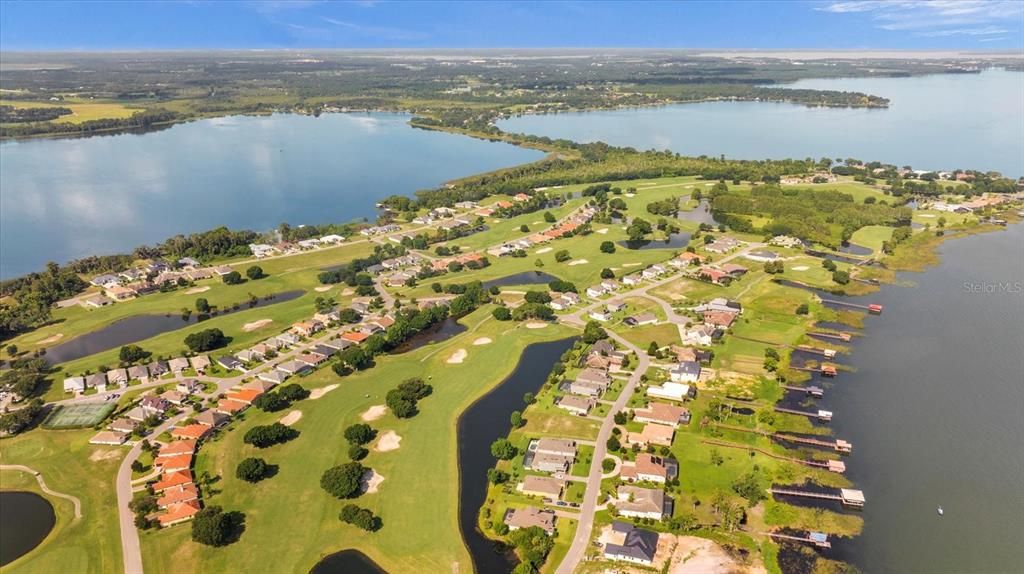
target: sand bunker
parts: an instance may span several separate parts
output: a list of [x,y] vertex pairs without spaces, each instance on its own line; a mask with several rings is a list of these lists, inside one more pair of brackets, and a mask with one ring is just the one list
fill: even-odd
[[298,410],[293,410],[279,420],[280,423],[286,426],[290,426],[294,424],[299,421],[302,417],[303,413]]
[[624,193],[625,197],[630,198],[635,197],[636,194],[634,193]]
[[376,405],[371,407],[361,414],[361,420],[368,422],[382,418],[387,412],[387,407],[384,405]]
[[386,452],[396,450],[399,448],[402,437],[393,431],[389,430],[381,435],[374,449],[379,452]]
[[381,475],[372,470],[368,470],[363,476],[361,486],[362,491],[369,494],[377,492],[381,483],[386,479]]
[[334,384],[324,387],[311,390],[310,394],[308,398],[312,400],[318,399],[322,397],[329,392],[334,390],[340,386],[337,384]]
[[917,215],[922,218],[934,218],[937,217],[933,214],[925,214],[921,213]]
[[545,247],[540,249],[535,253],[540,254],[541,254],[549,252],[553,250],[553,248],[549,247]]
[[492,343],[492,339],[491,339],[487,337],[482,337],[473,341],[473,345],[486,345]]
[[273,322],[273,319],[262,319],[254,322],[247,323],[241,328],[245,332],[250,332],[257,329],[261,328]]
[[609,228],[602,228],[597,230],[596,229],[596,233],[601,234],[607,234],[609,230]]
[[542,322],[528,322],[530,323],[526,323],[525,327],[529,329],[537,329],[544,328],[549,324]]
[[202,286],[200,287],[195,287],[187,290],[184,294],[196,294],[204,292],[209,290],[211,288],[208,286]]
[[794,271],[805,271],[809,269],[809,267],[807,266],[797,266],[790,268]]
[[326,285],[324,286],[320,286],[315,288],[316,293],[317,292],[325,292],[331,290],[334,286],[330,285]]
[[634,267],[642,265],[641,263],[634,262],[632,263],[625,263],[621,266],[626,267]]
[[449,364],[457,364],[462,363],[468,354],[465,349],[458,349],[445,361]]
[[46,345],[54,343],[58,341],[64,337],[63,333],[58,333],[39,342],[39,345]]
[[579,259],[568,263],[569,266],[575,266],[589,263],[588,260],[584,259]]
[[123,453],[123,451],[116,449],[112,450],[96,450],[90,455],[89,460],[95,462],[120,458]]
[[342,296],[348,296],[354,294],[354,289],[349,288],[345,288],[341,293]]

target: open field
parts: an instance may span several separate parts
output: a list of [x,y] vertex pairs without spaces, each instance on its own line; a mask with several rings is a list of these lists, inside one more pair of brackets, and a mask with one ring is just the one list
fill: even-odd
[[59,117],[49,121],[55,123],[71,123],[76,124],[88,121],[102,119],[120,119],[129,117],[143,109],[141,108],[134,108],[124,104],[113,102],[102,102],[69,98],[63,101],[55,102],[43,102],[0,99],[0,105],[10,105],[16,108],[45,108],[64,107],[72,110],[72,114]]
[[[142,534],[146,572],[256,570],[272,562],[280,571],[308,571],[323,555],[345,548],[358,548],[391,573],[471,571],[470,559],[462,544],[457,521],[457,467],[455,429],[457,416],[477,398],[512,371],[525,344],[568,336],[572,331],[558,325],[534,331],[491,320],[487,307],[463,319],[471,329],[447,341],[397,356],[379,357],[375,368],[341,379],[327,368],[301,380],[308,389],[337,383],[341,386],[317,400],[295,404],[304,414],[294,426],[302,434],[294,441],[257,452],[241,442],[246,428],[280,419],[280,413],[251,412],[217,441],[200,449],[196,470],[222,476],[204,502],[246,512],[246,530],[239,543],[215,550],[189,542],[188,526]],[[382,403],[384,394],[403,379],[420,375],[435,387],[433,394],[420,402],[420,413],[411,419],[397,419],[389,413],[370,424],[378,430],[393,430],[402,437],[402,448],[389,452],[372,452],[363,463],[385,477],[378,494],[367,494],[354,501],[382,516],[384,527],[370,535],[338,521],[337,514],[344,502],[330,498],[318,485],[321,471],[347,460],[342,431],[371,406]],[[257,455],[280,467],[277,475],[253,486],[234,478],[234,468],[243,457]],[[444,361],[458,347],[471,350],[462,364],[448,364]],[[505,342],[501,345],[472,346],[471,342],[482,335]]]

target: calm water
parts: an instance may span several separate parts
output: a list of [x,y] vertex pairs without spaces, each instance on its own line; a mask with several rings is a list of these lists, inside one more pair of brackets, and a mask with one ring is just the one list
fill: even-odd
[[53,508],[46,499],[34,493],[18,491],[2,491],[0,495],[0,567],[7,564],[27,553],[40,544],[54,527],[56,518]]
[[[885,305],[884,315],[867,317],[863,337],[855,338],[850,361],[858,371],[841,374],[827,393],[836,415],[832,425],[837,437],[850,440],[856,447],[847,461],[847,475],[866,495],[864,534],[843,546],[847,558],[867,572],[937,573],[942,572],[1020,572],[1024,559],[1024,447],[1024,378],[1024,249],[1024,225],[1014,225],[1005,231],[951,240],[941,247],[942,263],[920,274],[901,274],[900,279],[915,281],[913,289],[890,286],[862,299]],[[942,518],[936,512],[940,504],[946,512]],[[1007,285],[1014,293],[999,290]]]
[[556,277],[543,271],[527,271],[487,281],[482,283],[483,289],[488,289],[493,286],[503,287],[508,286],[537,285],[546,284],[559,279]]
[[509,418],[512,412],[523,408],[522,397],[527,392],[536,392],[542,385],[555,362],[572,346],[574,338],[560,340],[529,345],[523,352],[515,369],[510,376],[472,405],[458,420],[457,428],[460,477],[460,506],[459,511],[460,529],[473,560],[475,571],[481,574],[498,574],[511,571],[515,564],[507,556],[496,551],[494,542],[483,536],[477,529],[477,516],[485,500],[488,485],[486,473],[496,462],[489,449],[493,441],[506,436],[511,428]]
[[362,553],[356,550],[345,550],[326,557],[314,566],[309,574],[387,574],[384,570]]
[[140,244],[151,244],[180,233],[196,232],[220,226],[268,231],[285,221],[293,225],[349,221],[360,216],[374,217],[374,202],[391,194],[409,195],[419,189],[436,186],[449,179],[539,159],[541,152],[454,135],[409,128],[405,114],[327,114],[318,118],[296,115],[221,118],[194,122],[155,132],[74,139],[24,141],[0,143],[0,277],[6,278],[42,268],[46,261],[63,261],[87,255],[129,251]]
[[392,351],[393,354],[399,354],[414,350],[426,345],[441,342],[467,330],[467,327],[458,322],[455,318],[450,317],[417,333]]
[[[84,334],[71,340],[48,349],[45,358],[52,364],[70,361],[153,337],[160,334],[193,325],[199,322],[198,314],[193,312],[186,321],[180,314],[158,315],[154,314],[129,316],[101,329]],[[271,298],[262,298],[253,305],[247,302],[240,304],[237,310],[241,311],[289,301],[304,295],[302,289],[278,293]],[[236,311],[232,309],[224,309],[216,316],[222,316]]]
[[804,80],[791,87],[855,91],[860,91],[890,98],[889,109],[810,108],[791,104],[751,102],[714,102],[650,108],[519,117],[498,123],[503,130],[588,142],[597,141],[640,149],[668,149],[686,155],[724,156],[745,159],[824,157],[876,160],[923,169],[950,170],[957,168],[996,170],[1015,178],[1024,175],[1024,73],[995,70],[969,75],[941,75],[907,78]]

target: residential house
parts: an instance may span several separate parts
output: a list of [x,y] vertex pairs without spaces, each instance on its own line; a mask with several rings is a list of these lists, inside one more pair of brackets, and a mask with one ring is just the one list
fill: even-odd
[[202,384],[193,379],[187,379],[176,384],[176,390],[179,392],[190,395],[201,391],[203,388]]
[[370,311],[370,306],[367,302],[359,301],[353,301],[349,307],[354,310],[361,315],[367,315]]
[[85,376],[85,380],[86,388],[90,388],[105,389],[107,382],[107,374],[103,372],[97,373]]
[[158,415],[163,416],[172,408],[172,404],[165,399],[154,395],[146,395],[140,400],[139,405],[147,415]]
[[187,484],[193,484],[193,478],[190,471],[177,471],[175,472],[165,473],[160,480],[152,485],[155,492],[162,492],[171,488],[181,486]]
[[524,462],[525,467],[539,472],[564,473],[568,472],[574,461],[573,457],[540,453],[528,453],[526,457],[533,457],[528,464]]
[[638,444],[644,447],[651,445],[664,446],[671,446],[674,438],[675,428],[670,426],[655,424],[648,424],[643,427],[641,432],[628,432],[626,442],[631,445]]
[[642,282],[643,278],[640,274],[632,274],[626,276],[622,278],[622,284],[629,286],[637,286]]
[[745,254],[744,257],[749,260],[759,262],[773,262],[781,259],[780,255],[774,252],[766,250],[755,250]]
[[691,385],[674,382],[666,382],[659,386],[651,386],[647,387],[646,392],[647,396],[657,398],[661,398],[681,402],[691,396],[692,389]]
[[638,481],[649,481],[663,484],[675,478],[678,474],[678,462],[673,459],[665,458],[646,453],[638,453],[635,462],[630,462],[623,463],[620,472],[620,477],[624,480],[631,482]]
[[701,371],[701,364],[695,361],[680,361],[675,367],[670,370],[670,378],[672,382],[694,383],[699,379]]
[[669,265],[676,267],[684,267],[701,263],[701,257],[695,253],[689,252],[683,252],[673,259],[669,261]]
[[227,400],[237,401],[247,405],[253,405],[251,404],[265,392],[257,389],[244,388],[237,391],[230,392],[225,395]]
[[599,284],[588,287],[586,290],[586,294],[591,297],[599,297],[604,295],[608,292],[602,284]]
[[113,300],[101,294],[95,294],[83,298],[79,300],[82,305],[87,307],[98,308],[112,304]]
[[63,385],[64,392],[80,393],[86,391],[86,381],[85,377],[78,376],[74,377],[64,378]]
[[345,242],[345,237],[335,234],[329,234],[319,238],[320,244],[337,244]]
[[234,370],[246,371],[244,364],[237,357],[230,355],[220,357],[216,360],[218,365],[229,371]]
[[559,296],[553,299],[550,303],[551,308],[557,311],[563,311],[569,309],[572,305],[571,301],[564,297]]
[[167,374],[170,372],[168,361],[158,360],[150,363],[147,366],[150,378],[157,378]]
[[769,240],[768,244],[790,248],[798,248],[803,246],[803,242],[797,238],[784,235],[778,235]]
[[111,299],[118,301],[125,301],[134,298],[136,295],[136,291],[125,286],[115,285],[105,288],[104,294]]
[[538,496],[555,500],[560,500],[566,481],[546,476],[528,475],[524,477],[520,490],[524,495],[533,496]]
[[143,365],[135,365],[128,368],[128,374],[129,380],[137,380],[144,381],[149,378],[149,373],[147,367]]
[[277,341],[281,344],[281,347],[290,347],[298,344],[300,341],[299,337],[293,333],[287,332],[276,337]]
[[647,518],[659,520],[672,516],[673,512],[674,501],[660,489],[653,489],[624,485],[620,485],[617,490],[617,498],[613,503],[621,516],[636,518]]
[[182,454],[173,456],[161,457],[157,457],[153,462],[154,467],[159,469],[163,472],[173,472],[186,471],[190,469],[192,464],[193,458],[193,454]]
[[606,303],[605,308],[609,313],[614,313],[622,311],[626,308],[626,304],[621,300],[613,300]]
[[161,527],[169,527],[192,519],[201,510],[198,500],[192,500],[187,502],[168,505],[166,513],[157,515],[158,521]]
[[702,314],[708,311],[717,311],[734,313],[738,314],[742,312],[742,303],[731,301],[725,298],[720,297],[713,299],[707,303],[702,304],[690,309],[696,312]]
[[292,331],[301,336],[305,337],[309,337],[323,329],[323,323],[316,320],[312,320],[308,321],[303,321],[292,324]]
[[[231,416],[246,409],[250,405],[239,401],[228,399],[223,399],[218,401],[216,408],[216,411],[225,415]],[[203,427],[207,425],[199,425]]]
[[311,370],[310,365],[295,360],[291,360],[280,364],[275,368],[279,371],[289,375],[303,374]]
[[134,421],[141,422],[145,420],[151,413],[149,413],[140,406],[136,406],[125,413],[123,416],[129,419]]
[[623,321],[626,325],[633,326],[638,326],[655,324],[659,321],[654,313],[643,313],[625,318]]
[[122,368],[107,370],[107,379],[109,384],[115,384],[121,386],[127,386],[128,381],[130,380],[129,375],[127,370]]
[[561,294],[561,297],[569,301],[570,305],[575,305],[581,303],[581,297],[577,293],[569,291],[570,292],[565,292]]
[[701,325],[692,327],[686,330],[683,335],[682,342],[685,345],[710,346],[714,339],[716,332],[716,327],[709,325],[703,324]]
[[717,284],[722,284],[724,280],[731,280],[731,275],[723,270],[710,267],[701,267],[697,275],[702,279]]
[[726,263],[721,266],[721,270],[728,274],[732,277],[738,277],[743,275],[748,272],[748,268],[744,266],[738,264],[732,263]]
[[734,312],[714,311],[708,311],[703,314],[703,319],[704,323],[715,327],[728,328],[731,326],[738,314]]
[[182,357],[178,357],[172,359],[168,362],[169,368],[172,372],[176,374],[180,374],[184,370],[189,368],[189,362],[187,358]]
[[240,351],[236,353],[235,357],[240,360],[246,363],[262,360],[263,356],[260,354],[253,352],[252,349],[246,349]]
[[117,285],[120,283],[120,279],[117,275],[109,274],[103,274],[95,277],[90,280],[90,284],[97,287],[105,287]]
[[606,293],[609,293],[617,290],[621,288],[621,284],[613,279],[604,279],[600,284],[604,289]]
[[195,416],[196,423],[202,425],[210,427],[218,427],[226,423],[230,420],[229,416],[211,409],[209,409]]
[[275,384],[281,384],[286,380],[289,374],[279,370],[270,370],[266,371],[263,371],[256,376],[260,380]]
[[111,431],[101,431],[92,437],[89,441],[90,444],[101,445],[119,446],[125,443],[129,435],[126,433]]
[[556,402],[556,406],[579,416],[585,416],[589,414],[590,410],[596,406],[596,402],[593,398],[569,395],[558,398]]
[[690,411],[684,407],[680,406],[657,402],[651,402],[646,408],[638,408],[633,410],[634,420],[638,422],[664,425],[674,427],[680,424],[689,424],[691,417]]
[[369,336],[368,334],[356,331],[348,331],[350,332],[345,332],[340,335],[340,338],[355,344],[361,343],[366,340]]
[[534,444],[536,445],[535,452],[542,454],[549,454],[575,457],[577,452],[577,444],[575,440],[569,439],[560,439],[546,437],[535,440]]
[[198,500],[199,492],[197,487],[193,484],[186,484],[175,487],[169,488],[162,493],[161,497],[157,499],[157,507],[164,509],[173,504],[177,504],[191,501]]
[[339,321],[340,319],[340,311],[335,308],[316,312],[311,319],[315,322],[318,322],[324,325]]
[[722,237],[709,244],[704,247],[707,251],[715,253],[726,253],[740,246],[740,242],[729,237]]
[[337,337],[321,343],[321,346],[333,349],[337,352],[337,351],[341,351],[353,345],[353,343],[344,339]]
[[139,422],[123,417],[114,419],[109,426],[108,424],[108,429],[116,432],[128,434],[132,433],[139,426]]
[[224,276],[229,274],[234,270],[230,266],[226,265],[219,265],[221,266],[216,266],[212,268],[213,272],[220,276]]
[[603,555],[605,559],[611,560],[622,561],[649,566],[653,565],[657,550],[659,536],[657,532],[639,528],[629,523],[621,521],[615,521],[612,525],[612,539],[606,542]]
[[660,264],[655,264],[645,269],[641,272],[641,276],[645,279],[653,279],[665,274],[668,270],[666,267]]
[[209,432],[210,427],[199,424],[192,424],[171,429],[171,436],[176,439],[180,439],[199,440],[205,437]]
[[204,373],[211,363],[209,357],[205,355],[197,355],[190,359],[192,368],[199,373]]
[[187,395],[176,390],[168,390],[161,394],[160,397],[173,405],[177,406],[181,406],[187,397]]
[[304,363],[312,367],[316,367],[326,362],[329,357],[330,356],[312,351],[295,357],[297,361]]
[[555,514],[553,510],[530,507],[508,509],[504,517],[504,523],[508,525],[510,532],[523,528],[538,527],[542,529],[550,535],[554,532]]
[[265,393],[270,391],[276,386],[274,383],[266,381],[257,380],[255,381],[251,381],[242,385],[242,388],[245,389],[257,390],[261,393]]
[[167,444],[160,447],[159,452],[159,456],[170,456],[187,453],[191,454],[194,453],[197,447],[197,442],[194,440],[178,440],[176,441],[172,441]]
[[[614,315],[610,312],[606,310],[605,311],[594,309],[589,314],[589,318],[601,322],[607,322],[613,319]],[[551,306],[554,307],[554,301]]]

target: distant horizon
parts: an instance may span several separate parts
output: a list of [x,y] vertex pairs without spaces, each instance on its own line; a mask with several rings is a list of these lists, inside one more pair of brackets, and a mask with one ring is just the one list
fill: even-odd
[[416,2],[363,0],[347,2],[288,1],[272,0],[188,2],[77,2],[0,0],[5,15],[0,21],[0,52],[84,52],[297,49],[573,49],[598,45],[606,49],[761,50],[900,50],[1011,51],[1024,54],[1024,2],[1002,0],[922,1],[811,0],[784,2],[746,1],[738,11],[734,2],[574,2]]

